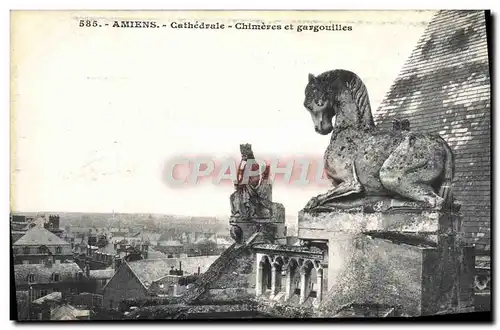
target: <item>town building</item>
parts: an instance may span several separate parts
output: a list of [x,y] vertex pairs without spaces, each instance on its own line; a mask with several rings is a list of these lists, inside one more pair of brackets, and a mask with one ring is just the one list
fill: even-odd
[[54,234],[59,237],[64,233],[64,230],[60,228],[60,216],[58,215],[49,215],[48,220],[48,221],[44,223],[44,228],[48,230]]
[[158,245],[155,248],[156,250],[173,257],[178,257],[180,253],[184,253],[185,251],[185,246],[178,240],[160,240],[162,241],[158,241]]
[[131,262],[123,261],[113,276],[103,288],[103,306],[106,308],[118,308],[121,301],[128,299],[146,299],[156,297],[160,295],[174,295],[174,286],[176,293],[185,290],[182,280],[186,276],[199,274],[204,272],[218,256],[212,256],[210,257],[197,257],[177,258],[155,259],[140,260]]
[[27,291],[29,294],[29,301],[31,302],[37,299],[45,296],[53,292],[61,292],[65,291],[74,292],[85,291],[85,275],[81,268],[74,262],[64,263],[64,262],[55,264],[48,260],[45,264],[18,264],[14,265],[14,270],[16,291]]
[[89,273],[89,278],[96,281],[96,293],[102,294],[102,290],[104,287],[114,275],[115,269],[111,268],[107,268],[109,269],[104,269],[90,270]]
[[11,233],[12,241],[13,243],[26,234],[27,231],[31,228],[32,228],[33,222],[33,218],[27,217],[23,215],[12,215],[12,213],[10,219]]
[[27,231],[24,236],[18,239],[13,245],[13,250],[14,264],[20,264],[24,263],[29,264],[40,264],[45,262],[49,256],[53,259],[55,264],[73,260],[73,254],[70,243],[63,240],[45,228],[39,226],[35,226]]
[[91,310],[84,310],[80,309],[68,304],[64,304],[57,307],[50,311],[50,320],[57,321],[67,321],[86,320],[90,320]]

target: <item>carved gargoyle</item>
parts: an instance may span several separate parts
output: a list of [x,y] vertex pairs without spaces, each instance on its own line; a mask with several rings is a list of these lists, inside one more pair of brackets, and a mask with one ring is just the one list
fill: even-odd
[[235,192],[230,196],[232,217],[249,220],[252,218],[270,218],[273,204],[271,200],[271,185],[267,183],[269,172],[269,165],[260,172],[260,166],[256,161],[250,144],[240,144],[241,160],[238,170],[236,183],[234,183]]

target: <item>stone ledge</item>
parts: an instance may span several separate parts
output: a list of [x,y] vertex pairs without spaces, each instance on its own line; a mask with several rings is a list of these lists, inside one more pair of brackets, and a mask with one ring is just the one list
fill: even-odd
[[271,218],[257,218],[247,219],[235,218],[231,218],[229,222],[231,224],[247,223],[264,224],[283,224],[286,222],[279,219]]
[[309,248],[298,246],[279,245],[279,244],[260,243],[252,245],[252,249],[257,250],[264,250],[271,251],[275,253],[280,252],[284,252],[314,255],[323,257],[323,253],[320,249],[316,248]]
[[424,211],[420,212],[380,213],[351,213],[337,212],[312,214],[302,211],[299,212],[298,227],[298,236],[302,239],[320,239],[335,233],[362,234],[360,233],[392,232],[414,234],[447,234],[458,233],[460,228],[460,217],[458,214],[437,212],[430,212]]

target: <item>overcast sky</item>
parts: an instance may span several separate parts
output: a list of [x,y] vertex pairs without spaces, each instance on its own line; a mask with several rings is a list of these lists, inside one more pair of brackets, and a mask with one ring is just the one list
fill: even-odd
[[[287,157],[304,154],[322,156],[330,138],[314,132],[310,117],[302,106],[308,73],[318,74],[331,69],[347,69],[357,73],[367,86],[374,112],[420,37],[433,12],[377,12],[283,13],[275,17],[265,13],[254,13],[252,18],[268,21],[281,18],[281,24],[297,24],[297,20],[315,20],[314,24],[352,24],[351,32],[325,31],[320,32],[220,30],[214,31],[156,29],[78,28],[78,16],[97,16],[110,19],[154,19],[165,25],[181,17],[232,24],[228,17],[236,17],[234,13],[170,13],[74,14],[61,12],[15,14],[12,21],[12,207],[14,211],[141,212],[195,215],[229,215],[229,195],[233,190],[230,185],[219,186],[208,183],[182,188],[171,188],[161,180],[165,160],[181,155],[213,154],[218,159],[239,154],[239,143],[252,143],[254,153]],[[273,194],[274,200],[285,204],[286,214],[296,214],[310,198],[325,189],[317,187],[303,188],[276,183]]]

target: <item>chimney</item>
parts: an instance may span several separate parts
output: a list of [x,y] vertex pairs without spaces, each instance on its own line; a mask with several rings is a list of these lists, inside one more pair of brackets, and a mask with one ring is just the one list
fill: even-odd
[[69,293],[67,290],[63,290],[61,293],[61,301],[63,304],[67,304],[70,300]]
[[85,270],[87,278],[91,277],[90,276],[90,266],[89,262],[86,262],[85,265]]
[[53,225],[55,229],[59,229],[60,225],[60,217],[59,215],[55,215],[54,218]]
[[119,257],[115,257],[114,265],[115,267],[115,271],[120,267],[121,263],[121,259]]
[[182,274],[183,273],[182,270],[182,263],[183,262],[179,261],[179,273]]
[[200,270],[201,270],[199,266],[198,268],[198,276],[200,274]]

